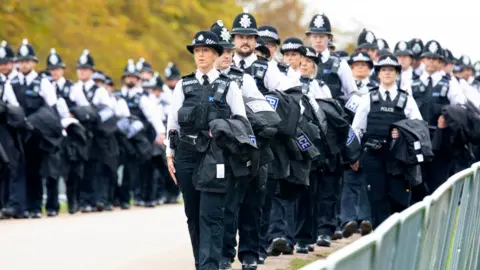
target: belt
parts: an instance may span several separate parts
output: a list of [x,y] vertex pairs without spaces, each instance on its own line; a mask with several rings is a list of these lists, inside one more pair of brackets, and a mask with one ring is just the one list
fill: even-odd
[[184,136],[180,136],[180,141],[183,142],[193,145],[196,145],[196,141],[197,137],[192,136],[188,135],[182,135]]

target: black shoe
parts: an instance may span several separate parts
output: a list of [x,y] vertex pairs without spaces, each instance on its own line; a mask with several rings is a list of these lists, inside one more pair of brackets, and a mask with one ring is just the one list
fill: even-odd
[[333,235],[332,238],[332,240],[338,240],[343,238],[342,231],[338,230],[336,230]]
[[106,206],[105,204],[104,210],[107,211],[113,211],[114,209],[112,205],[111,204],[107,204]]
[[308,245],[302,243],[298,243],[296,246],[296,253],[303,254],[308,254],[309,250]]
[[365,220],[361,222],[360,227],[360,232],[362,236],[364,236],[370,234],[372,232],[373,228],[372,224],[367,220]]
[[358,225],[357,222],[353,221],[350,221],[344,225],[342,234],[344,238],[348,238],[354,234],[357,230]]
[[91,206],[87,205],[88,206],[81,207],[81,209],[80,209],[82,213],[89,213],[93,211],[91,210],[93,210]]
[[178,198],[178,196],[175,196],[169,195],[166,200],[165,203],[166,204],[175,204],[179,203]]
[[261,265],[265,264],[266,256],[267,255],[261,255],[260,254],[259,259],[257,263],[260,265]]
[[121,203],[120,206],[122,210],[125,210],[130,209],[130,204],[126,203]]
[[96,204],[96,211],[101,212],[103,211],[105,207],[104,203],[99,202],[99,203]]
[[330,247],[331,245],[331,237],[327,235],[321,235],[319,236],[318,237],[316,243],[319,246],[326,247]]
[[286,249],[282,251],[282,254],[285,255],[293,255],[294,251],[294,248],[292,244],[288,243],[287,243],[285,248]]
[[257,268],[257,263],[255,259],[244,259],[244,261],[242,263],[242,270],[256,270]]
[[232,270],[232,268],[231,261],[228,259],[224,258],[220,261],[219,266],[219,270]]
[[56,211],[47,211],[47,216],[50,217],[54,217],[58,215],[58,212]]
[[154,202],[146,202],[145,205],[146,208],[154,208],[156,206]]
[[135,206],[141,206],[139,207],[145,206],[145,202],[140,200],[135,200],[134,203]]
[[308,251],[310,252],[314,252],[315,249],[314,244],[309,244],[308,247]]
[[269,257],[270,256],[277,256],[281,255],[284,250],[286,250],[287,243],[285,239],[283,238],[277,238],[273,239],[267,251]]
[[31,218],[36,219],[42,218],[42,213],[37,211],[33,211],[35,212],[31,212],[30,215]]
[[2,209],[2,216],[7,219],[9,218],[13,218],[18,213],[15,209],[10,207],[7,207]]

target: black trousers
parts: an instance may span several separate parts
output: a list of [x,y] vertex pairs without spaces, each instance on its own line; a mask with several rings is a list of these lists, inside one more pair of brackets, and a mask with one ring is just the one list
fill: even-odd
[[47,211],[54,211],[58,212],[60,208],[60,205],[58,200],[59,192],[58,188],[59,182],[59,178],[48,177],[45,179],[47,198],[45,207]]
[[260,233],[261,211],[263,205],[265,193],[265,186],[260,186],[260,183],[265,183],[267,176],[267,167],[263,166],[259,171],[257,176],[253,179],[248,178],[242,179],[236,179],[230,181],[226,196],[226,201],[224,223],[224,232],[222,252],[222,256],[233,262],[236,254],[236,250],[237,242],[236,240],[237,228],[239,233],[239,246],[238,257],[241,262],[246,258],[258,260],[260,247]]
[[31,212],[42,212],[43,196],[43,179],[40,173],[40,171],[43,155],[44,157],[44,152],[38,148],[38,140],[31,138],[25,145],[26,174],[27,184],[27,210]]
[[84,165],[85,165],[83,161],[76,161],[69,164],[68,172],[64,177],[66,188],[67,201],[70,208],[71,207],[78,206],[79,201],[80,197],[80,191],[79,187],[83,179],[84,169]]
[[316,230],[316,216],[318,212],[318,206],[317,199],[319,191],[318,192],[319,181],[320,183],[321,172],[314,170],[311,171],[309,176],[310,184],[308,188],[298,197],[296,202],[295,229],[295,238],[298,243],[305,244],[312,244],[316,242],[317,233]]
[[318,210],[316,217],[317,227],[317,235],[327,235],[332,236],[336,229],[338,225],[338,216],[337,205],[339,200],[341,185],[341,180],[343,172],[343,167],[337,166],[336,171],[330,172],[328,169],[324,171],[322,176],[318,184],[318,194],[317,198]]
[[[183,195],[185,213],[187,217],[187,223],[190,235],[195,261],[196,269],[201,270],[218,270],[221,257],[221,251],[223,240],[223,236],[225,204],[225,194],[196,190],[193,181],[193,174],[201,156],[194,147],[185,143],[181,143],[176,150],[175,162],[176,174],[180,189]],[[227,169],[225,173],[226,181],[230,180],[231,175]]]
[[80,192],[80,196],[79,203],[80,207],[84,207],[89,206],[93,207],[96,203],[95,183],[97,180],[101,166],[101,162],[97,160],[90,160],[85,163],[84,172],[84,176],[79,186]]
[[17,166],[9,168],[6,172],[2,174],[2,180],[3,190],[4,194],[2,196],[4,200],[3,207],[7,207],[11,208],[19,214],[28,209],[28,203],[26,195],[27,186],[26,171],[26,164],[23,156],[19,158]]

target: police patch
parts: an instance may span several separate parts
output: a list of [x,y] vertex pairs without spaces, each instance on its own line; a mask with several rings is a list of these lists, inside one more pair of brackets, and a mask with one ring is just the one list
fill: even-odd
[[313,145],[309,139],[304,133],[300,133],[295,140],[297,145],[301,150],[301,151],[305,151],[307,150]]
[[438,92],[432,92],[432,97],[439,97],[440,95],[440,93]]
[[352,128],[350,128],[346,144],[348,146],[352,143],[355,138],[356,138],[355,133]]
[[270,96],[266,95],[268,96],[265,96],[265,97],[267,101],[272,107],[275,111],[276,111],[278,104],[279,101],[278,98]]
[[208,99],[209,102],[212,103],[214,102],[214,97],[213,96],[209,96]]
[[263,100],[252,100],[254,101],[247,102],[246,105],[255,113],[262,111],[275,111],[271,108],[274,106],[269,106],[268,103]]
[[352,95],[352,96],[348,101],[344,107],[351,111],[355,113],[359,106],[360,102],[360,97],[356,96],[357,95]]
[[256,137],[253,135],[248,135],[250,140],[252,143],[252,144],[256,146]]

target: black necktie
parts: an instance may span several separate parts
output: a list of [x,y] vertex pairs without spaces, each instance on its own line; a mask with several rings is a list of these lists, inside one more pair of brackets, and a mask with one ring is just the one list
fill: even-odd
[[245,64],[246,64],[244,60],[242,59],[239,63],[240,65],[240,67],[243,71],[245,68]]
[[26,79],[24,75],[22,78],[22,85],[26,86]]
[[61,92],[60,91],[60,88],[57,82],[56,81],[55,86],[57,93]]
[[387,102],[391,103],[392,102],[389,91],[385,91],[386,99]]
[[428,83],[427,87],[428,89],[432,89],[433,87],[433,81],[431,77],[428,77]]
[[356,84],[359,91],[362,86],[362,81],[360,80],[356,80]]
[[202,77],[203,81],[203,86],[208,86],[209,84],[209,79],[207,75],[203,75]]

